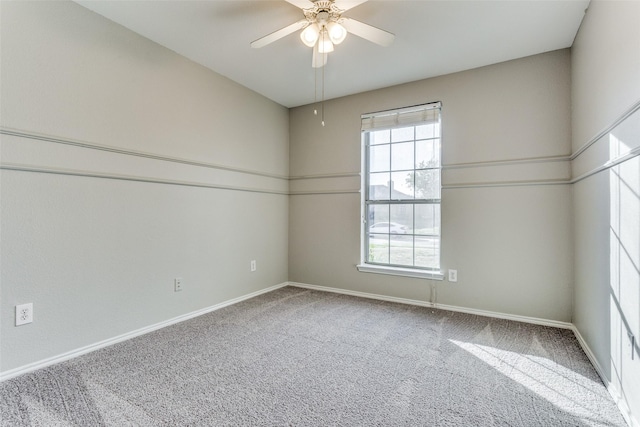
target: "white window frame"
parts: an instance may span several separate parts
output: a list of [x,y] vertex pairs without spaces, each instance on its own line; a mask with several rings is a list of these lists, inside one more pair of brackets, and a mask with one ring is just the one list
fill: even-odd
[[[366,144],[365,133],[372,131],[405,127],[427,122],[426,116],[433,116],[433,110],[437,110],[437,120],[441,125],[441,102],[435,102],[411,107],[366,114],[362,114],[362,130],[361,147],[362,151],[361,176],[361,253],[360,262],[357,266],[358,271],[362,272],[384,274],[436,280],[443,280],[444,276],[440,268],[441,251],[438,249],[438,268],[431,268],[397,265],[386,263],[374,263],[368,262],[369,250],[369,241],[368,206],[375,203],[375,199],[369,201],[369,148]],[[397,203],[417,205],[427,203],[441,205],[441,181],[442,159],[441,155],[442,139],[442,133],[440,129],[440,151],[439,155],[440,163],[437,168],[432,168],[438,171],[440,179],[440,199],[402,199],[394,200],[390,197],[390,204]],[[442,238],[441,227],[438,227],[438,240],[440,244]]]

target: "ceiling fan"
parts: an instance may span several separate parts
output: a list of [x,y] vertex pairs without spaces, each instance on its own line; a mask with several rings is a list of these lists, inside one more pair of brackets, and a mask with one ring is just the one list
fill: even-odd
[[334,45],[340,44],[345,39],[346,35],[350,33],[382,46],[388,46],[394,41],[395,35],[386,31],[341,15],[346,11],[368,0],[285,0],[303,11],[305,18],[256,40],[251,43],[251,47],[260,48],[278,40],[296,31],[301,30],[300,36],[303,43],[309,47],[313,47],[312,66],[316,68],[323,67],[327,62],[328,53],[334,51]]

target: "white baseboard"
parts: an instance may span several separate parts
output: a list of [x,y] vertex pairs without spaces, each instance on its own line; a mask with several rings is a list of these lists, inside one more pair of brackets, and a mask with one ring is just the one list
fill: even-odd
[[111,338],[92,344],[52,357],[0,373],[0,382],[24,374],[55,364],[77,357],[114,344],[172,325],[178,323],[203,315],[257,296],[287,286],[289,282],[285,282],[257,291],[198,310],[179,316],[145,327]]
[[611,383],[605,373],[605,372],[592,351],[578,329],[573,324],[572,329],[577,340],[604,384],[616,404],[621,412],[624,419],[630,427],[640,427],[640,423],[633,415],[625,399],[615,385]]
[[347,290],[338,288],[327,287],[294,282],[287,283],[291,286],[321,291],[336,293],[360,297],[412,305],[427,307],[488,317],[517,321],[521,322],[567,329],[573,329],[574,327],[572,323],[544,319],[483,310],[469,308],[442,304],[436,304],[426,301],[402,298],[356,291]]
[[590,348],[575,325],[573,325],[572,329],[577,340],[590,361],[596,371],[606,386],[609,382],[604,371]]

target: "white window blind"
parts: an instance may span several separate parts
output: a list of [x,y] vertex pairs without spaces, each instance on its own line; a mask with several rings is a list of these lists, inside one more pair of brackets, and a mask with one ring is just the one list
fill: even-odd
[[436,123],[439,119],[441,104],[439,102],[412,107],[392,110],[381,112],[362,115],[362,131],[389,129],[399,127],[409,126],[421,124]]

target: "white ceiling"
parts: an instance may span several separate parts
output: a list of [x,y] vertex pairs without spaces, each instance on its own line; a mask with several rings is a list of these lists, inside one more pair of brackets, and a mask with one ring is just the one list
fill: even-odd
[[[571,46],[590,0],[473,0],[469,1],[451,0],[370,0],[343,14],[396,34],[392,47],[381,47],[351,35],[330,54],[325,69],[325,98],[328,99],[460,71]],[[108,18],[287,107],[293,107],[314,102],[315,90],[314,70],[311,66],[312,49],[302,45],[297,32],[261,49],[251,49],[251,41],[303,18],[301,10],[284,1],[260,1],[221,0],[123,1],[79,0],[78,3]],[[316,77],[321,78],[321,68]]]

